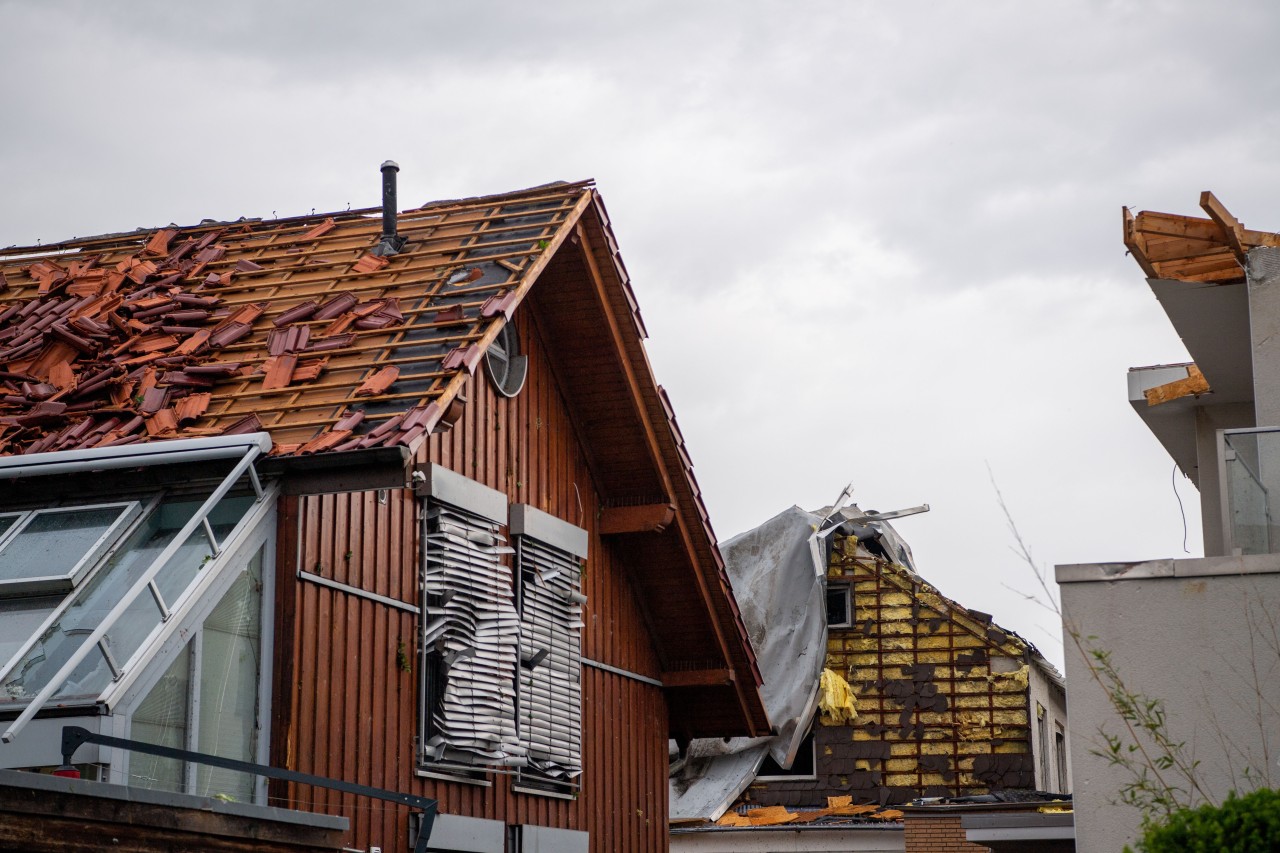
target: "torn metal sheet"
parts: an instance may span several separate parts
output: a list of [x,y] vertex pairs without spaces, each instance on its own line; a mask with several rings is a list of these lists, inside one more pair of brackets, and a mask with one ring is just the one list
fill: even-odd
[[739,535],[720,546],[732,587],[764,678],[761,694],[776,735],[768,738],[693,741],[687,759],[673,768],[671,791],[671,820],[717,819],[751,781],[766,753],[783,767],[789,767],[809,727],[817,703],[819,683],[826,653],[825,588],[826,542],[815,550],[812,546],[823,518],[793,506],[751,531]]

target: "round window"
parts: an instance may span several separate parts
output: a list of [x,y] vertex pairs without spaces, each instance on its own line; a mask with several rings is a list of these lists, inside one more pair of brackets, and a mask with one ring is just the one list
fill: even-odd
[[517,332],[514,324],[509,322],[503,326],[496,339],[491,343],[486,352],[485,359],[486,371],[496,390],[505,397],[514,397],[523,387],[527,373],[527,356],[521,354]]

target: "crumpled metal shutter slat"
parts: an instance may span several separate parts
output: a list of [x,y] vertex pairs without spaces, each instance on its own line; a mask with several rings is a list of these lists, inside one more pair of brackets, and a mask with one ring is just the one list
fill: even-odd
[[532,655],[544,649],[547,653],[533,671],[522,669],[520,681],[520,732],[529,754],[529,773],[557,781],[571,780],[581,774],[581,606],[570,597],[581,589],[579,558],[527,536],[519,538],[520,569],[522,588],[520,636],[521,654]]
[[514,609],[511,571],[502,561],[503,555],[511,552],[495,523],[442,503],[429,510],[424,589],[427,598],[422,639],[424,647],[440,653],[440,671],[443,682],[442,700],[430,711],[434,729],[424,745],[425,759],[475,765],[524,763],[526,751],[517,734],[514,686],[519,654],[518,628],[519,616]]

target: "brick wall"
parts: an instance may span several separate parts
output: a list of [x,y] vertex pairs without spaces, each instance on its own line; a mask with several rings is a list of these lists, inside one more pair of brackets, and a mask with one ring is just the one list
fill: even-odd
[[904,833],[905,853],[990,853],[989,848],[966,841],[960,815],[938,815],[914,813],[908,813],[904,818]]

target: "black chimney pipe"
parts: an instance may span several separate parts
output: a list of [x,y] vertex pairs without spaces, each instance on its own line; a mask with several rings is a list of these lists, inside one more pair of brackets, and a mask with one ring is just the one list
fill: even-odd
[[398,163],[388,159],[380,167],[382,175],[382,214],[383,226],[380,241],[374,252],[383,256],[396,254],[403,247],[405,239],[397,234],[397,174],[399,170]]

